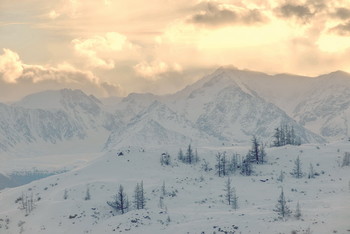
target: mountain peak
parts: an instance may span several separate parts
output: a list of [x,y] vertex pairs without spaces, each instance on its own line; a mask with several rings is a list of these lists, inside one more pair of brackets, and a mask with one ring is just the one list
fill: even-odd
[[342,77],[344,76],[349,77],[350,75],[350,74],[346,72],[341,70],[337,70],[337,71],[332,72],[327,75],[329,75],[333,77],[336,77],[334,76],[338,77]]
[[19,106],[32,109],[66,109],[68,106],[71,107],[78,105],[88,106],[92,106],[96,107],[102,103],[94,96],[89,96],[82,91],[78,89],[69,89],[67,88],[59,90],[49,90],[36,93],[28,95],[23,98],[19,101],[13,104],[16,106]]

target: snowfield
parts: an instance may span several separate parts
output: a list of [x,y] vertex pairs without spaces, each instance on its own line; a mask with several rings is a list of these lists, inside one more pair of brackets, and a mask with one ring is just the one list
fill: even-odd
[[[267,148],[267,163],[263,165],[254,165],[254,175],[245,177],[238,172],[230,176],[237,193],[239,206],[236,211],[228,205],[225,199],[225,183],[228,177],[219,177],[215,173],[215,153],[224,151],[228,157],[235,152],[244,156],[251,146],[197,148],[200,160],[196,165],[184,164],[176,159],[179,148],[150,148],[128,147],[111,151],[83,166],[62,174],[49,177],[20,187],[2,190],[0,196],[2,207],[0,213],[0,233],[162,233],[291,233],[294,229],[298,233],[350,233],[350,202],[350,175],[348,166],[341,167],[344,152],[350,152],[350,142],[338,142],[330,144],[311,144],[299,146],[289,146],[274,148]],[[136,184],[142,181],[144,185],[146,199],[146,209],[140,210],[133,209],[122,215],[113,210],[106,202],[113,200],[119,185],[123,185],[130,201]],[[298,201],[300,204],[302,216],[299,221],[293,215],[285,220],[280,219],[274,210],[282,187],[289,207],[294,213]],[[21,201],[16,201],[22,194],[33,195],[34,208],[28,215],[21,208]],[[293,177],[290,173],[293,169],[295,159],[299,154],[305,176],[299,179]],[[171,156],[171,165],[162,167],[159,161],[161,153],[167,151]],[[310,162],[314,167],[314,172],[320,174],[313,179],[307,177]],[[206,172],[200,167],[205,159],[214,170]],[[283,182],[276,181],[282,169],[286,174]],[[163,182],[165,186],[166,194],[160,203]],[[85,200],[87,188],[89,188],[91,199]],[[67,199],[63,198],[67,190]],[[123,151],[122,157],[117,155]],[[188,146],[182,146],[183,151]]]

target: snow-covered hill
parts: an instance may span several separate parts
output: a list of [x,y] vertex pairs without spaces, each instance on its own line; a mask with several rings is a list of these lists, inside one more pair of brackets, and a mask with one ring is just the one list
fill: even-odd
[[[243,233],[290,233],[294,230],[298,233],[347,233],[349,229],[349,188],[348,167],[340,167],[342,157],[345,151],[350,151],[349,142],[327,145],[317,145],[291,146],[267,149],[267,164],[254,166],[255,173],[248,177],[236,173],[230,176],[238,197],[238,210],[233,209],[227,203],[225,195],[225,184],[228,177],[219,177],[215,174],[215,153],[225,151],[229,158],[234,152],[244,155],[249,147],[198,148],[201,161],[195,165],[187,165],[176,160],[177,148],[152,149],[132,147],[112,150],[103,156],[93,161],[88,165],[69,172],[44,179],[17,188],[1,190],[0,197],[2,207],[0,211],[0,233],[18,233],[137,233]],[[119,185],[123,185],[131,203],[133,199],[134,187],[143,180],[146,199],[146,209],[140,210],[133,208],[125,214],[118,213],[105,202],[113,200]],[[286,203],[293,213],[286,221],[280,220],[275,208],[283,186]],[[294,178],[289,174],[293,169],[295,159],[299,154],[302,162],[303,179]],[[21,196],[33,198],[34,207],[32,211],[22,210]],[[171,166],[161,166],[159,162],[160,154],[165,151],[171,154]],[[314,171],[318,175],[313,179],[307,179],[310,162],[314,167]],[[299,221],[293,216],[299,201],[302,216]],[[203,159],[209,163],[209,167],[214,169],[206,172],[202,168]],[[281,170],[286,173],[283,183],[277,180]],[[89,189],[89,199],[85,200],[87,193]],[[123,156],[117,156],[122,150]],[[165,195],[162,188],[164,183]]]

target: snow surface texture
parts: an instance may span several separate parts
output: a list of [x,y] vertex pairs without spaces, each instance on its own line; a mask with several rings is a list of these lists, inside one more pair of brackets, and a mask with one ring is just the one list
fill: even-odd
[[[309,78],[283,74],[274,76],[250,71],[221,68],[197,82],[174,94],[163,96],[148,94],[131,94],[125,98],[112,98],[101,100],[77,90],[47,91],[31,95],[11,105],[0,104],[0,173],[3,177],[12,173],[24,173],[32,170],[47,171],[69,171],[14,188],[8,188],[0,191],[0,233],[212,233],[291,233],[294,229],[298,233],[349,233],[350,187],[349,166],[341,167],[343,155],[350,150],[348,125],[350,116],[350,76],[341,71],[314,78]],[[222,178],[215,174],[215,154],[224,151],[229,158],[235,153],[245,156],[248,152],[253,134],[266,145],[267,161],[266,165],[255,165],[253,175],[248,177],[236,173],[230,177],[237,193],[239,209],[235,210],[225,202],[225,183],[228,177]],[[119,186],[123,185],[131,202],[135,185],[143,180],[146,196],[146,210],[131,210],[122,216],[105,203],[112,200]],[[304,145],[269,148],[273,140],[274,129],[284,124],[292,126]],[[294,212],[299,201],[302,216],[299,221],[293,215],[285,220],[279,219],[275,208],[282,186],[289,208]],[[176,159],[180,147],[185,151],[189,143],[198,151],[200,161],[195,165],[184,164]],[[300,180],[291,175],[297,155],[301,158],[304,175]],[[24,211],[20,200],[22,196],[33,197],[33,210]],[[160,166],[160,156],[167,151],[171,156],[171,166]],[[311,179],[307,178],[310,162],[318,176]],[[213,170],[205,171],[201,168],[206,161]],[[283,182],[277,181],[282,169],[286,178]],[[166,187],[166,194],[161,194],[163,181]],[[87,189],[92,199],[85,200]]]

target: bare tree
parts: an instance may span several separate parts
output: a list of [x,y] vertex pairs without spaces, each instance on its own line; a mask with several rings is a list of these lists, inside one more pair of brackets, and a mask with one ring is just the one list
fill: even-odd
[[34,208],[35,206],[33,197],[33,193],[32,192],[29,196],[27,193],[22,193],[21,202],[21,210],[22,208],[25,212],[26,216],[30,214]]
[[114,208],[116,211],[120,211],[123,215],[126,211],[128,211],[129,206],[129,202],[127,196],[124,191],[124,189],[122,185],[120,185],[117,193],[114,197],[114,201],[107,201],[107,204]]

